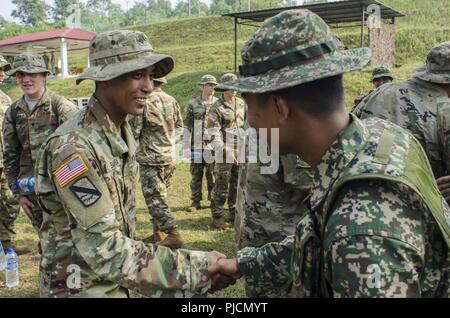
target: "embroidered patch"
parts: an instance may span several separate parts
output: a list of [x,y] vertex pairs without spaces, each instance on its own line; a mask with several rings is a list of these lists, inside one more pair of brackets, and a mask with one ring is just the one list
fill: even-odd
[[58,168],[57,168],[53,174],[56,178],[59,184],[62,188],[64,187],[73,180],[87,172],[89,170],[87,166],[82,159],[80,155],[77,155],[64,163]]
[[69,188],[75,195],[84,206],[88,207],[92,205],[98,201],[102,195],[95,186],[89,179],[88,177],[83,177],[72,184]]

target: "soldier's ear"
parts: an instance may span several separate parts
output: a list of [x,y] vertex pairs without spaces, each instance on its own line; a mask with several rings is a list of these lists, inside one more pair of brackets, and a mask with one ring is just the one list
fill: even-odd
[[282,125],[286,124],[292,112],[291,107],[285,99],[279,95],[271,94],[269,98],[269,103],[274,109],[276,113],[279,124]]

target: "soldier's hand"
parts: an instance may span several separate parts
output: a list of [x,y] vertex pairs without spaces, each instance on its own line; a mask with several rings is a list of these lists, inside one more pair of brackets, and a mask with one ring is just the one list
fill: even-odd
[[204,281],[211,279],[212,286],[211,290],[213,291],[220,290],[234,284],[241,275],[240,275],[236,258],[230,259],[220,258],[208,268],[203,278]]
[[27,197],[21,196],[19,198],[19,203],[22,208],[29,219],[32,220],[32,212],[33,204]]
[[446,201],[450,203],[450,176],[445,176],[436,180],[438,187],[443,197],[444,197]]

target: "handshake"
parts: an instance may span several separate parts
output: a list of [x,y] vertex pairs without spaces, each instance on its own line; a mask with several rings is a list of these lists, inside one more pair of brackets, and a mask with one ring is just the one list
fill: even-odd
[[203,275],[202,280],[205,282],[211,279],[211,287],[210,291],[213,292],[221,290],[235,284],[236,280],[242,276],[239,272],[238,263],[236,258],[227,259],[225,255],[216,251],[211,251],[209,255],[212,261],[212,264]]

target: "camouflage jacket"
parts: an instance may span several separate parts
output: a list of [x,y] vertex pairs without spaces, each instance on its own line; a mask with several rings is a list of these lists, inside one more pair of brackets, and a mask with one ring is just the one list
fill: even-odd
[[[4,93],[4,92],[0,90],[0,122],[3,126],[3,123],[4,115],[8,107],[11,105],[12,101],[9,96]],[[3,159],[4,147],[3,138],[3,134],[1,130],[0,133],[0,167],[3,171],[4,166]]]
[[364,99],[356,108],[353,112],[362,119],[373,116],[388,120],[411,132],[420,142],[426,152],[436,178],[450,174],[450,100],[446,92],[438,86],[421,80],[416,78],[412,78],[404,82],[384,85]]
[[[296,225],[307,211],[303,201],[310,192],[311,178],[311,168],[295,155],[280,156],[281,165],[279,170],[274,174],[261,174],[260,169],[263,163],[249,163],[240,165],[237,201],[236,241],[239,249],[249,246],[258,247],[270,242],[278,242],[295,233]],[[290,296],[289,288],[282,286],[278,288],[259,288],[258,284],[254,285],[247,284],[246,288],[247,296],[253,298],[267,297],[272,298],[284,298]]]
[[[206,124],[206,117],[212,105],[217,102],[217,98],[213,96],[210,101],[206,101],[202,99],[202,95],[188,102],[183,114],[184,126],[188,129],[191,134],[191,149],[195,149],[194,144],[194,132],[198,129],[203,133],[196,136],[199,140],[199,144],[203,147],[205,146],[203,136]],[[195,122],[201,122],[201,126],[194,129]]]
[[[210,264],[210,259],[205,252],[196,252],[184,250],[172,250],[154,245],[146,245],[142,242],[134,240],[135,226],[135,188],[138,165],[135,159],[137,146],[127,121],[119,130],[112,122],[96,98],[92,97],[87,108],[60,127],[46,141],[40,151],[36,171],[37,178],[36,189],[40,203],[45,210],[42,228],[42,249],[41,272],[50,291],[50,297],[127,297],[128,289],[144,295],[163,295],[167,292],[178,291],[178,295],[184,296],[207,289],[209,283],[201,282],[201,274]],[[74,280],[68,267],[74,264],[81,275],[78,280]]]
[[137,160],[139,164],[150,165],[171,164],[174,160],[174,150],[176,139],[176,130],[182,128],[183,125],[180,108],[177,102],[174,98],[158,88],[153,91],[150,95],[146,106],[143,112],[140,116],[135,116],[130,121],[133,131],[134,136],[139,143],[139,149],[137,155]]
[[[450,261],[448,247],[434,217],[420,194],[404,183],[392,181],[401,176],[407,164],[410,149],[422,150],[417,140],[404,130],[388,122],[375,118],[361,121],[352,115],[353,121],[338,137],[328,150],[315,170],[312,185],[312,194],[308,203],[308,211],[297,226],[296,234],[287,238],[282,242],[267,244],[260,248],[245,248],[237,253],[240,269],[247,281],[262,288],[270,288],[290,283],[298,297],[450,297]],[[434,197],[449,221],[449,207],[439,193],[429,164],[424,154],[417,163],[423,170],[422,177],[426,176],[432,183]],[[370,171],[375,166],[382,173],[392,180],[360,178],[344,184],[344,178]],[[377,147],[384,133],[395,138],[390,138],[391,151]]]
[[36,160],[39,149],[47,137],[56,130],[59,125],[78,112],[78,107],[63,97],[47,89],[41,99],[36,105],[31,113],[23,97],[12,104],[8,109],[5,115],[3,129],[5,153],[4,159],[5,171],[9,186],[18,179],[34,176],[34,164]]
[[238,130],[243,127],[246,116],[246,103],[241,99],[236,96],[234,105],[225,102],[223,95],[212,105],[207,117],[206,124],[208,143],[217,154],[225,148],[229,150],[237,148]]

